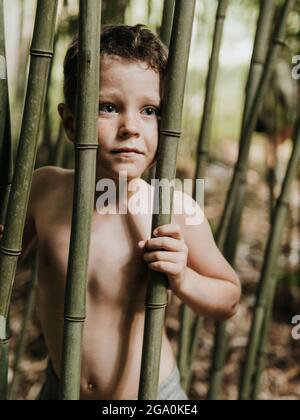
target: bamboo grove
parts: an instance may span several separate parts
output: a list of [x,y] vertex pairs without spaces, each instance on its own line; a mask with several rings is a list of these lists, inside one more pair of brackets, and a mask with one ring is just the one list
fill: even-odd
[[[33,172],[36,167],[49,164],[64,167],[74,167],[75,172],[73,209],[64,308],[64,325],[60,393],[60,400],[76,400],[80,398],[80,384],[82,343],[86,310],[86,296],[92,215],[94,203],[97,149],[99,73],[101,65],[99,42],[102,23],[126,23],[126,12],[132,5],[130,0],[79,0],[78,5],[78,24],[69,17],[70,3],[66,0],[38,0],[31,44],[28,77],[20,134],[17,142],[13,139],[11,125],[15,115],[10,109],[8,75],[5,43],[4,0],[0,0],[0,225],[4,225],[3,237],[0,241],[0,400],[17,398],[20,379],[20,363],[26,347],[26,336],[34,309],[38,274],[38,243],[34,246],[29,258],[30,276],[30,293],[12,369],[12,379],[8,385],[11,298],[19,258],[22,254],[22,240]],[[237,257],[242,228],[242,219],[247,203],[247,175],[250,165],[250,153],[259,114],[267,94],[273,69],[287,45],[289,19],[292,13],[299,13],[298,0],[265,0],[259,3],[252,54],[244,89],[242,118],[239,135],[238,151],[222,212],[215,234],[217,246],[231,265],[238,270]],[[300,112],[296,108],[292,134],[292,148],[284,176],[270,213],[270,225],[251,315],[251,324],[239,369],[238,399],[260,399],[262,377],[266,364],[267,349],[278,282],[278,264],[294,181],[299,178],[300,140]],[[162,0],[162,12],[159,25],[156,29],[169,51],[164,98],[159,131],[159,144],[156,165],[148,176],[149,183],[152,178],[175,180],[179,145],[185,140],[182,134],[182,123],[192,37],[197,7],[202,0]],[[168,279],[162,274],[148,269],[138,400],[154,400],[158,393],[162,337],[166,316]],[[76,119],[77,133],[72,156],[67,148],[62,123],[55,134],[51,130],[51,79],[55,78],[53,57],[64,31],[69,40],[77,31],[79,40],[78,91],[76,106]],[[213,148],[213,127],[216,120],[215,109],[222,46],[227,19],[232,6],[232,0],[215,0],[215,21],[203,102],[196,145],[192,196],[196,200],[196,179],[206,179]],[[177,353],[182,388],[189,394],[193,383],[194,368],[206,320],[184,304],[180,304]],[[227,322],[216,322],[207,385],[207,399],[222,399],[225,367],[230,346]],[[173,190],[167,197],[159,190],[159,214],[152,214],[151,233],[158,226],[170,223],[173,209],[167,214],[163,214],[164,203],[173,201]],[[153,10],[153,1],[148,1],[149,23]],[[118,7],[111,7],[114,1]]]

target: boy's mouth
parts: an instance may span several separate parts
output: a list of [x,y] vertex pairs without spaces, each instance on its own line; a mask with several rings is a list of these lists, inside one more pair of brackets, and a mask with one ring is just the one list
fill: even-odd
[[134,154],[145,154],[140,150],[135,148],[123,147],[121,148],[117,148],[112,150],[111,153],[118,154],[127,154],[125,155]]

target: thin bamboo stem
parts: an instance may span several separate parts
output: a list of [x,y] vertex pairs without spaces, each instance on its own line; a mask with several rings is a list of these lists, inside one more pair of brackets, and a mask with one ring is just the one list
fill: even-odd
[[[167,71],[167,81],[164,92],[164,99],[165,103],[162,113],[156,175],[159,180],[164,179],[171,181],[175,177],[178,142],[181,134],[182,112],[186,78],[195,6],[195,1],[176,0],[175,9]],[[157,398],[159,372],[162,336],[167,300],[167,277],[162,273],[149,270],[146,303],[141,372],[139,388],[139,399],[146,400]],[[170,223],[171,219],[172,209],[166,214],[162,214],[162,207],[164,200],[173,203],[173,190],[172,187],[169,196],[163,196],[159,190],[159,215],[153,215],[151,233],[158,226]],[[154,194],[158,192],[156,184]]]
[[12,146],[11,139],[10,116],[8,87],[7,68],[6,62],[5,39],[4,13],[3,4],[3,0],[0,0],[0,224],[4,224],[5,217],[7,209],[9,195],[11,187],[13,172]]
[[[7,320],[12,288],[18,257],[21,253],[22,237],[25,220],[29,194],[36,153],[39,127],[44,104],[50,60],[53,54],[53,29],[56,16],[57,0],[38,1],[31,51],[31,60],[28,84],[22,126],[11,191],[9,197],[3,237],[0,246],[0,340],[7,340],[6,330],[7,326]],[[0,393],[3,396],[3,389]]]
[[280,243],[285,222],[288,204],[288,199],[292,182],[295,176],[300,157],[300,119],[299,117],[295,127],[294,136],[294,143],[292,152],[285,177],[282,187],[280,195],[276,203],[273,220],[272,228],[269,236],[264,258],[264,262],[258,288],[253,320],[252,323],[246,351],[246,356],[241,377],[239,399],[250,399],[251,383],[253,376],[255,363],[257,356],[259,341],[262,331],[265,316],[268,304],[268,296],[270,289],[273,293],[274,284],[276,281],[275,271],[277,266],[276,263],[280,247]]
[[[280,12],[280,15],[274,31],[272,44],[268,52],[263,71],[252,103],[249,107],[249,115],[242,130],[242,136],[240,144],[239,154],[231,184],[227,195],[225,207],[217,234],[217,245],[222,251],[225,250],[225,257],[229,260],[227,252],[224,246],[226,241],[230,225],[230,221],[233,215],[235,204],[240,190],[246,182],[246,176],[248,164],[248,158],[250,149],[252,133],[253,133],[257,119],[260,105],[265,95],[273,64],[277,57],[280,47],[283,43],[285,37],[286,23],[289,13],[294,6],[295,0],[285,0]],[[209,394],[212,399],[217,399],[221,383],[218,376],[222,374],[223,368],[219,366],[220,372],[216,372],[212,371],[213,378],[210,383],[210,388],[214,388],[214,393],[209,390]],[[226,334],[226,327],[217,328],[217,334]],[[214,357],[220,360],[218,353],[223,351],[221,347],[214,351]],[[226,340],[221,337],[216,337],[215,342],[215,347],[217,342],[222,342]],[[213,377],[219,384],[219,387],[215,386]],[[213,362],[213,367],[218,365]]]
[[[246,122],[249,117],[250,110],[255,98],[259,83],[262,76],[269,46],[275,11],[275,4],[274,0],[266,0],[261,3],[253,51],[246,88],[246,93],[241,130],[240,145],[244,142],[244,137],[243,133],[245,129]],[[237,247],[245,194],[245,182],[242,182],[240,186],[235,202],[235,204],[230,223],[224,248],[226,251],[226,257],[234,266],[234,263]],[[241,178],[245,180],[245,176]]]
[[198,142],[198,146],[196,172],[196,179],[203,179],[205,178],[207,159],[209,152],[208,148],[210,140],[213,115],[213,104],[219,67],[219,58],[224,27],[224,25],[228,7],[228,0],[219,0],[215,21],[215,27],[213,41],[211,58],[210,59],[209,70],[206,82],[206,91],[204,103],[202,122]]
[[[217,79],[219,64],[219,56],[220,52],[225,20],[228,6],[228,0],[219,0],[215,20],[215,25],[209,69],[206,82],[206,91],[204,105],[202,122],[198,142],[197,162],[196,167],[195,180],[205,178],[206,167],[208,156],[208,150],[211,134],[211,129],[213,114],[213,103]],[[196,346],[199,338],[191,335],[191,323],[194,317],[191,309],[183,304],[183,308],[181,312],[178,362],[183,385],[187,384],[189,373],[191,366],[186,362],[190,359],[189,350],[191,346]],[[194,190],[193,195],[196,200],[196,182],[194,182]],[[192,339],[193,343],[189,344]]]
[[[3,0],[0,0],[0,224],[4,224],[7,209],[13,174],[13,157],[11,137],[9,100],[8,89],[7,68],[6,61],[5,38],[4,9]],[[6,331],[6,339],[0,341],[0,400],[4,400],[6,398],[7,388],[8,366],[8,341],[10,334],[9,325],[9,321],[8,319]]]
[[27,340],[27,335],[28,330],[31,320],[34,308],[37,282],[38,276],[37,269],[38,271],[38,254],[36,246],[32,251],[31,258],[31,272],[29,286],[30,287],[29,294],[27,301],[26,309],[21,332],[20,336],[18,340],[15,357],[13,369],[13,376],[12,381],[10,385],[9,392],[8,400],[14,400],[16,399],[19,386],[20,372],[20,363],[22,359],[26,346]]
[[77,103],[77,129],[75,145],[75,174],[72,223],[65,298],[63,350],[62,354],[60,390],[60,398],[64,400],[74,400],[79,399],[80,389],[81,359],[81,352],[83,329],[86,313],[86,288],[89,254],[91,225],[94,206],[96,169],[96,159],[98,144],[97,128],[98,116],[100,46],[101,0],[80,0],[79,23],[79,51],[78,56],[79,72]]
[[268,335],[270,326],[272,319],[272,313],[277,283],[277,279],[275,277],[271,282],[271,287],[268,294],[267,303],[266,313],[264,319],[257,355],[255,373],[252,384],[251,396],[251,400],[258,400],[260,392],[261,378],[263,371],[265,367],[265,360],[267,356],[268,348],[267,350],[268,340]]
[[62,167],[64,166],[65,150],[65,136],[63,124],[61,121],[59,128],[59,130],[56,142],[54,148],[53,148],[51,156],[49,160],[51,164]]

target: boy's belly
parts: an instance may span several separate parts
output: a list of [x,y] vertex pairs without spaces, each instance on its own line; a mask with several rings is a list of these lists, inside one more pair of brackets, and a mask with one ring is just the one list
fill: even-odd
[[[104,306],[96,309],[89,305],[84,331],[82,353],[81,392],[80,399],[111,400],[133,399],[138,397],[144,325],[144,312],[134,313],[128,316],[128,311],[117,308],[113,310]],[[60,367],[61,341],[57,338],[61,336],[63,322],[51,313],[51,308],[44,305],[39,305],[40,318],[42,322],[49,353],[55,372],[59,377]],[[170,375],[175,363],[173,351],[164,329],[162,343],[159,380],[159,385]]]

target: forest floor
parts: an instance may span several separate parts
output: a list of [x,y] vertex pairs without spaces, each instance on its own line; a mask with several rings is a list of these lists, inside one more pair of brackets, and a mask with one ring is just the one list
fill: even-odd
[[[249,167],[248,174],[247,200],[242,222],[242,229],[235,267],[243,286],[243,293],[240,307],[236,316],[228,322],[229,347],[224,374],[224,384],[221,398],[228,400],[237,399],[240,370],[252,318],[256,287],[259,280],[269,230],[268,191],[263,170]],[[286,229],[283,239],[283,253],[278,260],[279,271],[281,280],[276,300],[273,320],[270,331],[265,370],[262,379],[260,398],[273,400],[284,399],[300,400],[300,340],[294,340],[291,335],[292,329],[291,319],[296,314],[300,304],[299,288],[291,286],[286,279],[287,273],[296,271],[290,262],[291,250],[290,243],[293,238],[293,231]],[[19,381],[15,398],[29,400],[37,398],[44,379],[44,372],[47,362],[46,348],[37,318],[35,316],[26,333],[26,351],[20,365]],[[211,163],[208,168],[206,180],[205,213],[214,231],[218,223],[223,207],[233,168],[217,163]],[[200,334],[200,340],[196,356],[192,366],[194,374],[188,395],[190,399],[201,400],[206,399],[212,347],[213,343],[214,322],[206,319]],[[10,359],[9,382],[12,378],[14,356],[22,324],[28,289],[28,272],[19,278],[13,293],[13,303],[11,313],[11,327],[12,331]],[[179,328],[179,299],[173,295],[166,317],[167,332],[176,356]],[[234,156],[234,154],[224,150],[224,155]],[[192,175],[187,171],[183,175],[188,178]],[[296,273],[299,277],[299,266]],[[259,154],[260,150],[253,151]],[[228,164],[233,164],[233,160]]]

